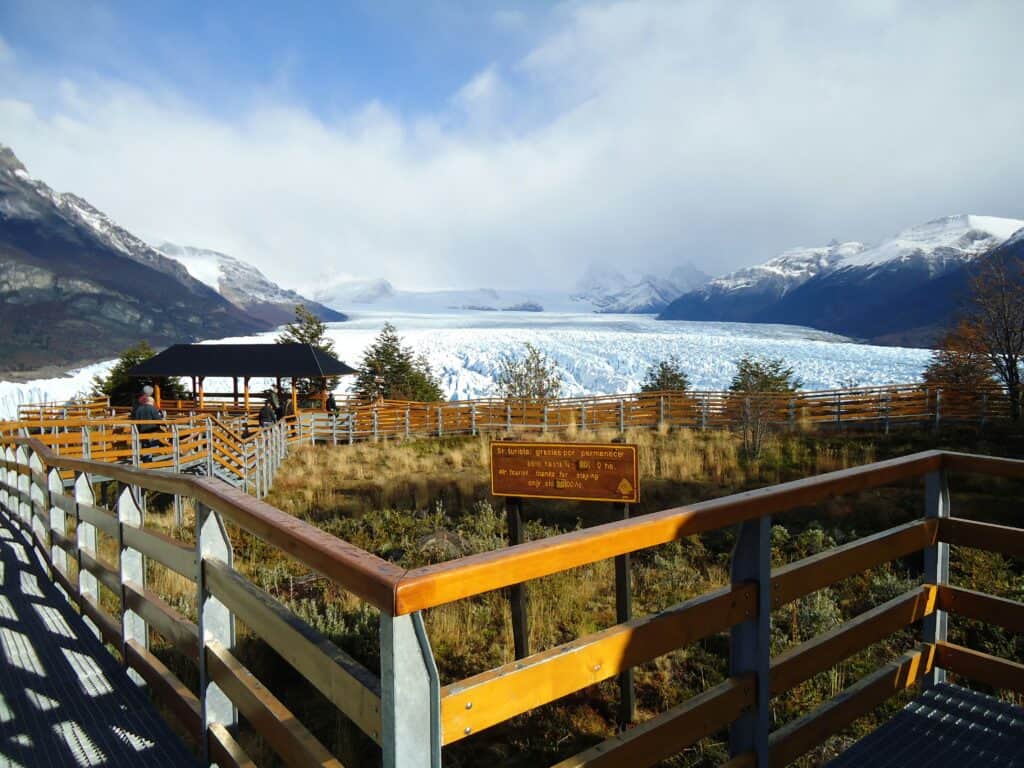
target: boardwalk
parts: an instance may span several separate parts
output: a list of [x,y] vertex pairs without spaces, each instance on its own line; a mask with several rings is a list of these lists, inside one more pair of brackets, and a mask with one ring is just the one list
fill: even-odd
[[140,688],[136,686],[54,586],[38,562],[30,545],[0,514],[0,644],[5,661],[0,667],[0,766],[145,766],[152,768],[198,765]]

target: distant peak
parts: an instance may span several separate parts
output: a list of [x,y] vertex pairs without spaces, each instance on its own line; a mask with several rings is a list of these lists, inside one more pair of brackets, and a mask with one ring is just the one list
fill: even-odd
[[20,171],[24,173],[28,173],[25,167],[11,149],[5,145],[0,144],[0,170],[6,170],[14,172]]

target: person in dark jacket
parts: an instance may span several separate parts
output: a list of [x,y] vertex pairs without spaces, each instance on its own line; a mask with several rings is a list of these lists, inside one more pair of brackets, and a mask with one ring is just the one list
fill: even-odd
[[[153,398],[148,395],[144,394],[140,397],[138,406],[133,412],[133,421],[156,422],[163,420],[163,416],[155,406]],[[157,423],[143,423],[137,425],[137,430],[140,436],[160,431],[163,426]],[[155,447],[159,444],[159,440],[149,439],[141,439],[141,448],[148,449]]]
[[264,404],[259,414],[259,424],[261,428],[272,426],[277,422],[277,415],[273,406],[268,400]]
[[328,394],[326,401],[326,409],[328,413],[335,413],[337,410],[337,404],[333,392]]

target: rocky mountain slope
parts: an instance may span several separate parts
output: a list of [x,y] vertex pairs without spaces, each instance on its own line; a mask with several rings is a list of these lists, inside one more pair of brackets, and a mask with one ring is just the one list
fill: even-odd
[[803,325],[854,337],[889,343],[931,344],[955,316],[969,281],[971,265],[1024,226],[1024,221],[986,216],[960,215],[941,218],[903,231],[871,248],[859,243],[834,244],[828,247],[789,251],[761,265],[741,270],[710,282],[704,289],[681,296],[661,313],[661,319],[738,321]]
[[188,274],[181,264],[165,256],[119,226],[80,197],[55,192],[43,182],[33,179],[9,147],[0,146],[0,372],[10,373],[48,366],[64,366],[108,358],[143,338],[156,345],[220,336],[239,335],[265,329],[268,325],[240,309]]
[[182,264],[192,276],[215,290],[222,296],[252,316],[275,326],[292,321],[295,316],[295,307],[300,304],[322,320],[330,322],[345,321],[346,315],[302,296],[294,291],[283,288],[271,281],[255,266],[234,257],[216,251],[166,242],[156,246],[159,252]]

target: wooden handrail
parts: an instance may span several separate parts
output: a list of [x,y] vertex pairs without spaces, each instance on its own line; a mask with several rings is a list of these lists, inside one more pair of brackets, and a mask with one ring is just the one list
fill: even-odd
[[942,454],[938,451],[928,451],[909,456],[824,474],[787,483],[614,522],[409,571],[397,585],[396,610],[398,614],[410,613],[606,559],[790,509],[817,503],[840,494],[857,492],[920,476],[942,468]]

